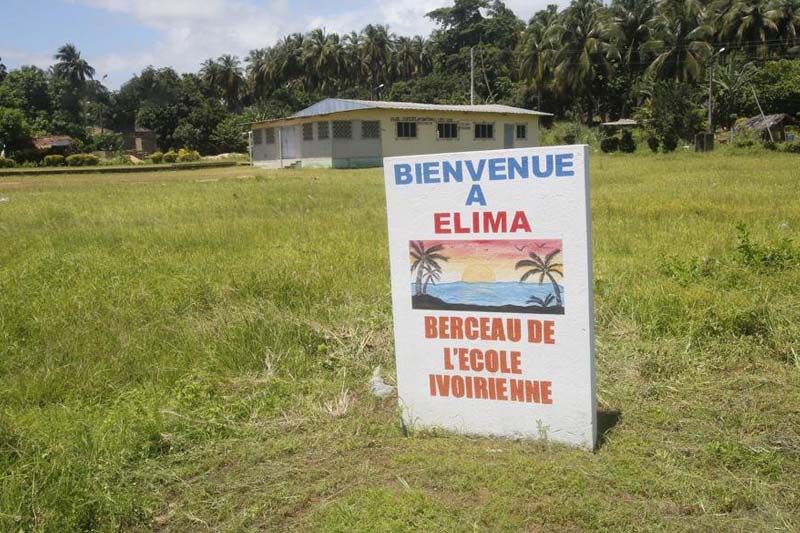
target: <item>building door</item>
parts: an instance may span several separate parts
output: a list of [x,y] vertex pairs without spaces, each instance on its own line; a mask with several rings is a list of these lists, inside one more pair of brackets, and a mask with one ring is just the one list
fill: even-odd
[[297,128],[293,126],[280,127],[281,143],[281,159],[300,159],[299,138],[297,134]]
[[504,148],[508,149],[514,147],[514,124],[504,124],[504,134],[503,138],[504,144]]

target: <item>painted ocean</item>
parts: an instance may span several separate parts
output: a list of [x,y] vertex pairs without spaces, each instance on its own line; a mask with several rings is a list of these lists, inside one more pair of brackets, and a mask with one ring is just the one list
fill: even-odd
[[[529,301],[531,297],[537,297],[543,301],[550,295],[554,295],[552,283],[523,283],[515,282],[458,282],[428,285],[426,295],[413,297],[413,308],[426,309],[448,309],[531,312],[563,314],[563,306],[558,306],[553,299],[547,309]],[[564,288],[559,285],[563,302],[564,296]],[[414,284],[410,284],[411,293],[414,294]]]

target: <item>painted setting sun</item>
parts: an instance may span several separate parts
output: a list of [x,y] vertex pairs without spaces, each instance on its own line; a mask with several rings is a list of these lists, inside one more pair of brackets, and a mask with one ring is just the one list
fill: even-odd
[[461,281],[466,282],[478,283],[481,282],[494,282],[496,278],[495,272],[490,268],[484,264],[476,263],[469,263],[465,268],[462,274]]

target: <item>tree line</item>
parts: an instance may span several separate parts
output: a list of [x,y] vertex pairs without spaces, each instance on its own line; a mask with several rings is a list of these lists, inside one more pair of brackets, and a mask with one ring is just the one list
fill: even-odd
[[333,97],[466,104],[470,97],[470,55],[474,58],[476,103],[501,103],[553,112],[556,117],[592,125],[598,118],[611,119],[636,115],[646,120],[659,113],[654,100],[672,102],[697,116],[672,118],[678,135],[685,136],[702,125],[699,110],[705,105],[706,88],[711,81],[717,125],[729,126],[738,114],[753,113],[755,105],[744,89],[753,85],[763,91],[774,112],[800,109],[799,72],[795,58],[800,52],[800,0],[613,0],[607,5],[598,0],[574,0],[562,11],[552,4],[524,22],[500,0],[457,0],[426,15],[436,26],[428,36],[394,36],[387,27],[376,23],[343,35],[321,29],[287,35],[273,45],[251,50],[244,59],[228,54],[203,61],[196,73],[179,74],[171,68],[148,67],[111,92],[72,43],[60,48],[49,71],[26,65],[8,72],[0,60],[0,140],[12,149],[24,147],[26,137],[47,134],[69,134],[96,149],[114,141],[104,131],[129,131],[139,126],[155,131],[161,149],[186,147],[206,153],[244,150],[244,123],[289,114],[322,98]]

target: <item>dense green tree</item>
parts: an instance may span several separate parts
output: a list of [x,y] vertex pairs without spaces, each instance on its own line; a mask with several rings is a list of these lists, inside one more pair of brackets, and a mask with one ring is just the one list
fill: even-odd
[[22,111],[18,109],[0,107],[0,150],[5,149],[7,153],[13,154],[14,150],[26,147],[31,134],[29,126]]

